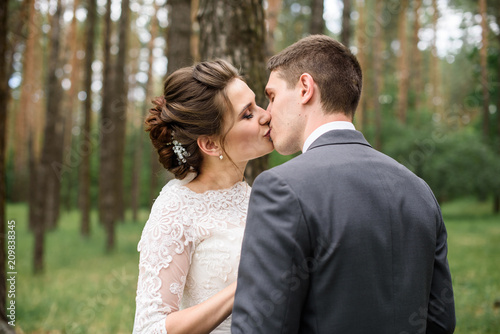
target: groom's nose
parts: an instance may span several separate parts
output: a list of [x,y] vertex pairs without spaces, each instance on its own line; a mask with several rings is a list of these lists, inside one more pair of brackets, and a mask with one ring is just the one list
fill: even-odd
[[259,106],[260,112],[259,124],[264,125],[270,122],[271,118],[271,116],[268,110],[264,109],[260,107]]

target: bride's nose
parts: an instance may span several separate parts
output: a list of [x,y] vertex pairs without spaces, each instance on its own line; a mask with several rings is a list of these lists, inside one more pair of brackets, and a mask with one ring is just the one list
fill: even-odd
[[260,111],[259,120],[259,124],[264,125],[268,124],[270,122],[271,118],[271,117],[270,113],[266,110],[260,107],[259,108],[259,113]]

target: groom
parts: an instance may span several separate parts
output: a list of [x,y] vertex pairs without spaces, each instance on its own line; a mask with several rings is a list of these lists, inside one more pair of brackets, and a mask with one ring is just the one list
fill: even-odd
[[267,64],[271,74],[266,88],[271,116],[271,136],[277,151],[282,154],[291,154],[302,150],[303,154],[282,165],[262,173],[254,182],[242,250],[233,312],[232,333],[308,333],[381,333],[453,333],[455,325],[454,301],[450,273],[447,261],[447,235],[438,204],[427,184],[393,159],[373,149],[351,122],[361,94],[362,73],[357,60],[345,46],[329,37],[314,35],[303,39],[271,58]]

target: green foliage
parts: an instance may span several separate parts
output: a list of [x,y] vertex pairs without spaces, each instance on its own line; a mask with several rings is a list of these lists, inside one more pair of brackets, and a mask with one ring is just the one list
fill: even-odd
[[405,128],[397,125],[390,129],[394,136],[385,144],[384,151],[421,177],[429,184],[438,199],[447,200],[470,195],[474,195],[484,198],[499,191],[500,187],[500,158],[489,146],[484,143],[478,134],[470,129],[465,129],[458,131],[452,131],[435,125],[420,129],[412,128]]

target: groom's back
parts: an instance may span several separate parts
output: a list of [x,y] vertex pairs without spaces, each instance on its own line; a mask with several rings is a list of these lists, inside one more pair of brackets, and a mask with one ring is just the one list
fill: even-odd
[[[309,231],[312,250],[299,269],[309,275],[309,292],[302,311],[301,333],[383,333],[418,332],[426,328],[427,309],[431,293],[437,238],[446,237],[438,205],[428,186],[406,168],[385,155],[368,146],[357,143],[318,146],[273,171],[285,178],[299,198]],[[451,291],[441,291],[450,297]]]

